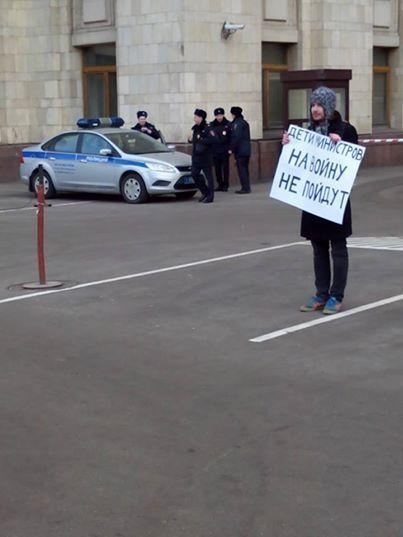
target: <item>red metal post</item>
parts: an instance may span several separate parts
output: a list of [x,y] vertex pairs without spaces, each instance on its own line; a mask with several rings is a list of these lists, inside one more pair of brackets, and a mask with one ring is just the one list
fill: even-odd
[[43,169],[42,165],[39,165],[39,182],[37,190],[38,209],[37,214],[37,252],[38,258],[39,280],[40,285],[45,285],[46,283],[45,259],[44,252],[44,214],[45,200],[43,178]]
[[39,276],[39,282],[25,283],[21,286],[25,289],[37,289],[61,287],[64,282],[56,281],[46,281],[44,246],[44,210],[47,205],[45,201],[44,171],[42,165],[39,164],[37,180],[35,180],[34,188],[37,195],[37,208],[38,206],[37,215],[37,252]]

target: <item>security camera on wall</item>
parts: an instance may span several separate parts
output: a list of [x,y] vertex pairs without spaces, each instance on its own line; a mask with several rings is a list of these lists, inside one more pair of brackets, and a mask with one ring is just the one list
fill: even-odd
[[234,33],[238,30],[242,30],[245,26],[245,24],[237,24],[229,22],[224,22],[221,33],[221,35],[223,39],[227,39],[230,35]]

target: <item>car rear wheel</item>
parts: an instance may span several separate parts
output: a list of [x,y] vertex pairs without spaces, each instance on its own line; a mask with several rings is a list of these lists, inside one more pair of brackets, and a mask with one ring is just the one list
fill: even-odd
[[139,175],[134,173],[126,175],[121,181],[121,185],[120,188],[121,194],[125,202],[133,204],[138,204],[146,202],[148,200],[149,196],[143,180]]
[[[43,181],[45,198],[47,199],[52,198],[56,195],[56,191],[52,180],[47,172],[43,170]],[[40,182],[39,173],[37,170],[33,175],[31,179],[31,190],[37,195],[38,190]]]
[[184,200],[191,199],[196,193],[196,191],[187,191],[185,192],[175,193],[177,199],[180,200]]

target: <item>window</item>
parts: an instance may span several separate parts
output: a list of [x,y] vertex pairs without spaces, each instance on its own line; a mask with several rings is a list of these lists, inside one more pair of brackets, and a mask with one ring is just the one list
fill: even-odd
[[287,61],[287,46],[275,43],[262,43],[262,62],[263,102],[263,126],[264,130],[282,129],[283,125],[282,119],[283,105],[283,98],[282,85],[280,79],[280,72],[288,70]]
[[119,149],[128,154],[162,153],[166,152],[170,152],[170,150],[167,146],[145,134],[136,131],[128,132],[123,132],[116,128],[116,132],[110,133],[106,135]]
[[[293,123],[298,124],[306,128],[308,127],[310,121],[309,112],[311,106],[310,102],[311,94],[314,88],[300,88],[296,89],[290,89],[288,92],[288,120]],[[340,113],[343,118],[347,118],[346,103],[346,88],[340,87],[334,87],[330,82],[329,87],[336,93],[336,110]]]
[[77,133],[68,133],[70,134],[65,134],[57,137],[51,140],[45,144],[42,148],[47,151],[55,151],[69,153],[75,153],[76,151],[79,134]]
[[81,145],[81,153],[86,154],[99,155],[101,149],[110,149],[112,152],[113,150],[112,146],[105,140],[100,136],[96,134],[84,134]]
[[389,114],[390,92],[390,78],[389,55],[388,49],[379,47],[375,47],[373,51],[373,99],[372,108],[373,126],[389,126]]
[[83,49],[83,74],[84,96],[84,114],[88,117],[105,117],[117,115],[117,95],[116,72],[116,58],[115,45],[100,45],[89,47]]

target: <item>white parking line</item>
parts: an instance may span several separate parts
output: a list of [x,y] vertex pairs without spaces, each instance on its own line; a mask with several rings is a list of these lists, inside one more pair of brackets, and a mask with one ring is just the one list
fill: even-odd
[[286,248],[302,244],[302,241],[289,243],[253,250],[203,260],[194,262],[141,272],[102,280],[83,283],[73,286],[59,289],[43,291],[12,297],[4,299],[0,299],[0,304],[9,303],[39,297],[46,295],[66,292],[101,285],[152,275],[208,264],[242,257]]
[[374,250],[403,251],[403,238],[394,236],[378,237],[373,237],[369,236],[367,237],[353,237],[348,239],[348,244],[349,248],[371,249]]
[[[0,209],[0,214],[8,213],[12,212],[29,211],[35,210],[38,208],[35,206],[28,206],[30,207],[25,207],[6,209]],[[71,202],[61,203],[51,204],[51,208],[70,206],[90,203],[92,202],[86,201],[80,201],[78,202]]]
[[283,336],[288,334],[306,329],[318,325],[338,320],[342,318],[354,315],[359,313],[377,308],[403,300],[403,293],[392,297],[374,302],[332,315],[307,322],[295,325],[279,330],[271,332],[249,340],[251,342],[260,343]]

